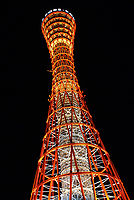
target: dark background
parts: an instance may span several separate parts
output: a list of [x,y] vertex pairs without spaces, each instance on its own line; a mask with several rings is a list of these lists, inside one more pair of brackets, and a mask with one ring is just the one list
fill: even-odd
[[133,132],[134,93],[133,95],[134,85],[134,58],[133,54],[134,46],[134,33],[133,29],[134,13],[134,5],[127,3],[123,5],[108,5],[102,2],[95,5],[87,4],[79,5],[75,6],[70,3],[66,5],[51,1],[49,6],[45,1],[34,2],[28,3],[23,1],[11,2],[7,6],[7,12],[8,20],[2,20],[2,31],[1,44],[3,53],[1,57],[1,73],[0,77],[2,81],[1,87],[1,98],[2,130],[1,135],[5,137],[5,142],[1,143],[3,159],[1,166],[2,177],[4,178],[1,184],[7,191],[6,196],[18,200],[29,200],[39,157],[46,122],[49,103],[47,98],[51,92],[51,73],[46,70],[51,70],[51,65],[49,55],[45,41],[41,32],[41,20],[50,9],[57,8],[63,8],[69,10],[75,18],[77,26],[74,50],[74,56],[77,75],[81,89],[86,96],[85,99],[96,126],[105,145],[131,199],[133,199],[133,182],[134,177],[133,172],[133,147],[134,145]]

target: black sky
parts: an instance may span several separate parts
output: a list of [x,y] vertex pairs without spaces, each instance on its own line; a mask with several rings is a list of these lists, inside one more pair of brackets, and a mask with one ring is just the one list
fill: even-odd
[[134,95],[134,35],[133,27],[134,15],[134,5],[128,3],[122,6],[112,5],[108,5],[101,3],[94,5],[81,6],[77,7],[70,4],[64,5],[52,2],[48,5],[43,1],[27,3],[23,1],[18,1],[18,3],[9,2],[7,11],[8,19],[6,22],[2,21],[2,31],[1,44],[4,54],[1,58],[1,91],[2,109],[0,110],[2,118],[2,130],[1,135],[5,137],[6,142],[1,144],[3,153],[2,176],[5,179],[0,183],[6,188],[12,189],[10,195],[15,200],[29,200],[42,142],[49,104],[47,100],[51,90],[51,74],[47,70],[51,69],[51,65],[48,50],[40,28],[41,20],[50,9],[57,8],[63,8],[68,10],[72,13],[76,20],[77,27],[75,41],[74,57],[77,75],[81,89],[86,96],[85,99],[95,124],[117,170],[131,199],[133,199],[133,186],[132,182],[134,178],[133,171],[133,156],[134,152],[133,147],[134,145],[133,132]]

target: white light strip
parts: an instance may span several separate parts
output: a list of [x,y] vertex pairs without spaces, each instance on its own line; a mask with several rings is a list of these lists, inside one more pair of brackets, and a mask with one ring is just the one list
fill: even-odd
[[71,13],[67,10],[63,10],[65,9],[57,8],[59,9],[55,9],[48,11],[45,15],[45,17],[51,13],[54,12],[58,11],[62,11],[68,13],[75,21],[75,19]]

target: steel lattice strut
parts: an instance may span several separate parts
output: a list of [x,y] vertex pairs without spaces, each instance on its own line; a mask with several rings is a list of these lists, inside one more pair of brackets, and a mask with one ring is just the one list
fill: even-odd
[[74,64],[73,54],[74,40],[76,25],[74,17],[67,10],[55,9],[47,13],[42,23],[42,31],[47,43],[51,58],[53,79],[52,82],[52,93],[50,97],[50,104],[49,108],[45,134],[43,141],[40,157],[31,195],[31,200],[90,200],[111,200],[115,199],[124,200],[130,200],[119,177],[101,140],[99,133],[95,128],[90,114],[85,102],[76,76]]

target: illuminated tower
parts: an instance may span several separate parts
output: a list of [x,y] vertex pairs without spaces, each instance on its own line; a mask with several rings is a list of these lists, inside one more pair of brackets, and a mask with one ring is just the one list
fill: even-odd
[[52,81],[52,92],[49,100],[50,104],[47,118],[45,135],[43,141],[41,152],[31,195],[31,200],[110,200],[116,199],[123,200],[130,200],[121,181],[110,159],[110,157],[101,140],[99,133],[95,128],[90,114],[79,86],[75,71],[73,55],[74,41],[76,26],[74,17],[67,10],[55,9],[48,12],[42,22],[42,32],[46,40],[51,59],[53,80]]

